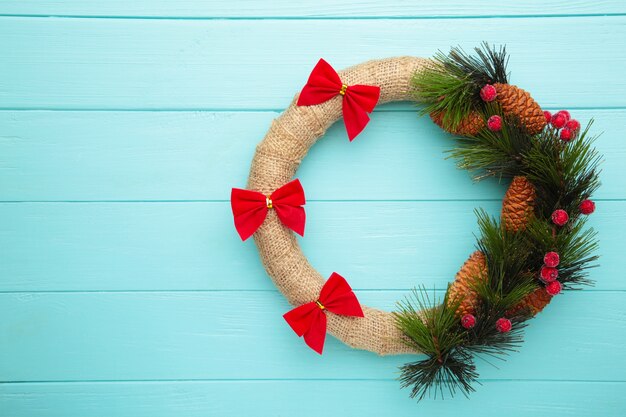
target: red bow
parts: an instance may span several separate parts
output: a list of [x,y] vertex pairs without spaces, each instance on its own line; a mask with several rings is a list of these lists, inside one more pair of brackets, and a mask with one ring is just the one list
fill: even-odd
[[372,112],[379,99],[380,93],[380,86],[354,85],[348,86],[342,82],[336,71],[325,60],[320,59],[312,72],[297,101],[297,106],[307,106],[320,104],[338,95],[343,95],[343,101],[342,108],[344,121],[350,142],[362,131],[370,120],[368,113]]
[[327,318],[323,310],[327,310],[337,315],[364,317],[363,312],[356,296],[344,278],[337,273],[333,273],[324,285],[317,301],[307,303],[295,308],[287,313],[283,316],[287,322],[298,336],[304,336],[305,343],[318,353],[322,354],[325,339],[327,324]]
[[295,179],[274,191],[271,195],[267,196],[259,192],[243,189],[233,188],[231,194],[231,204],[235,226],[242,240],[248,239],[263,223],[269,209],[275,209],[278,219],[286,226],[303,237],[306,217],[304,209],[305,199],[304,191],[299,180]]

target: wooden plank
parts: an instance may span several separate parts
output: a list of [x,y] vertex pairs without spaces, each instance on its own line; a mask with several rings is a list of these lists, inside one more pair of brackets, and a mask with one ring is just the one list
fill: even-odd
[[[513,82],[528,89],[543,106],[588,107],[626,106],[626,79],[621,76],[626,66],[626,51],[621,41],[626,35],[626,16],[602,17],[587,17],[530,19],[522,18],[514,20],[504,18],[443,20],[437,19],[402,20],[382,19],[373,24],[368,20],[244,20],[80,19],[3,17],[0,26],[0,51],[8,65],[3,66],[0,78],[0,108],[21,109],[283,109],[301,88],[318,57],[323,56],[338,69],[373,58],[400,55],[430,56],[438,50],[459,43],[464,47],[472,47],[498,33],[498,42],[507,44],[512,57]],[[559,48],[543,47],[547,39]]]
[[[35,409],[38,417],[171,417],[242,416],[251,415],[261,417],[318,415],[322,408],[337,414],[347,412],[364,417],[379,417],[383,406],[386,415],[412,415],[418,412],[425,415],[436,415],[440,417],[458,417],[461,407],[464,414],[488,417],[526,417],[540,410],[551,417],[569,417],[594,414],[600,408],[604,417],[621,417],[626,406],[626,397],[615,394],[624,391],[624,382],[552,381],[485,381],[471,397],[471,402],[461,396],[443,401],[430,399],[418,403],[408,398],[407,390],[400,390],[396,381],[329,380],[321,381],[262,381],[226,381],[75,383],[35,384],[0,384],[0,407],[12,417],[32,417]],[[311,404],[314,399],[323,405]]]
[[[242,244],[234,229],[229,203],[157,203],[19,204],[0,204],[0,264],[2,268],[1,291],[198,290],[274,290],[263,269],[252,239]],[[482,207],[497,215],[499,202],[373,202],[329,203],[320,202],[307,204],[307,230],[301,244],[312,265],[326,276],[336,271],[349,278],[352,285],[359,289],[407,289],[422,284],[443,289],[474,248],[477,229],[473,208]],[[591,271],[598,290],[626,290],[626,285],[620,273],[623,263],[623,237],[626,233],[626,202],[608,202],[602,201],[590,219],[590,225],[597,229],[601,240],[600,267]]]
[[213,0],[209,2],[200,0],[178,0],[174,2],[167,0],[144,0],[140,1],[110,0],[105,2],[72,0],[4,0],[0,5],[0,15],[59,16],[146,17],[207,18],[222,18],[226,17],[243,18],[277,17],[284,18],[335,18],[339,17],[360,18],[389,17],[452,17],[475,16],[547,16],[556,15],[560,16],[613,14],[626,12],[623,2],[616,0],[607,0],[591,3],[581,0],[568,1],[562,0],[547,2],[528,0],[506,3],[496,2],[492,0],[476,0],[470,4],[460,0],[441,2],[432,0],[422,1],[418,5],[400,0],[382,2],[373,0],[361,0],[357,2],[339,2],[327,0],[293,2],[286,0],[259,1],[255,0],[240,0],[236,3],[223,0]]
[[[0,134],[0,200],[10,201],[195,200],[228,200],[231,186],[245,186],[254,149],[277,114],[273,112],[92,112],[0,111],[0,124],[3,128]],[[298,173],[310,200],[406,200],[501,199],[506,186],[488,180],[474,186],[468,173],[455,168],[454,161],[445,159],[445,151],[454,146],[455,141],[426,118],[418,118],[415,112],[382,112],[373,113],[371,123],[362,135],[352,143],[348,141],[342,124],[334,125],[323,140],[313,147]],[[603,184],[595,198],[614,199],[626,198],[622,180],[622,168],[626,163],[626,145],[618,127],[626,125],[626,110],[577,110],[572,113],[584,123],[595,116],[594,134],[604,133],[597,142],[598,150],[606,156],[602,176]]]
[[[414,360],[419,356],[376,357],[372,353],[351,349],[329,336],[322,357],[311,351],[284,322],[282,314],[291,308],[280,294],[273,292],[226,292],[29,293],[0,294],[0,381],[148,380],[157,379],[381,379],[396,378],[398,365]],[[626,293],[589,291],[562,294],[527,328],[524,347],[505,362],[496,362],[499,369],[482,362],[477,365],[482,378],[617,381],[624,381],[623,368],[615,365],[626,362],[626,315],[624,308]],[[407,293],[400,291],[356,291],[361,303],[389,310]]]

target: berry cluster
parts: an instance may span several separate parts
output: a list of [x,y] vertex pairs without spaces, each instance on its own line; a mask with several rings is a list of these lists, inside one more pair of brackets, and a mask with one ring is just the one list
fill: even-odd
[[[481,99],[485,102],[491,102],[495,100],[497,96],[497,92],[496,87],[490,84],[486,84],[480,91],[480,95]],[[501,116],[497,115],[492,115],[487,121],[487,126],[490,131],[497,132],[501,130],[503,121]]]
[[544,259],[544,264],[541,269],[539,276],[541,281],[545,284],[546,292],[552,296],[559,294],[562,288],[561,283],[557,280],[558,276],[558,271],[557,267],[560,261],[559,253],[552,251],[545,254]]
[[[561,110],[552,115],[549,111],[544,111],[544,115],[549,128],[555,129],[558,133],[560,139],[565,142],[568,142],[575,138],[580,133],[580,124],[576,119],[572,119],[570,113],[566,110]],[[557,209],[552,213],[551,218],[553,223],[560,227],[564,226],[569,220],[569,215],[565,210]],[[586,199],[579,206],[580,213],[586,215],[593,213],[595,209],[595,204],[592,200]]]
[[[560,261],[559,254],[556,252],[547,252],[544,257],[544,264],[541,269],[539,274],[540,280],[547,286],[545,286],[547,293],[553,296],[559,294],[562,288],[561,282],[557,281],[558,275],[558,271],[557,267]],[[569,220],[569,215],[564,209],[557,209],[552,213],[551,218],[553,223],[560,227],[564,226]],[[595,211],[595,204],[592,200],[586,199],[580,203],[579,208],[581,214],[588,215]]]
[[[509,332],[512,328],[512,323],[508,318],[502,317],[497,320],[495,326],[498,332],[505,333]],[[461,323],[462,327],[468,330],[472,328],[476,325],[476,317],[471,314],[465,314],[461,319]]]
[[581,124],[576,119],[572,119],[570,113],[566,110],[561,110],[552,115],[549,111],[544,111],[544,116],[548,125],[558,131],[559,138],[565,142],[568,142],[576,137],[580,131]]
[[[572,118],[568,110],[561,110],[553,114],[548,111],[543,111],[548,129],[553,129],[559,139],[566,143],[576,138],[580,134],[581,126],[577,120]],[[561,293],[562,285],[558,280],[559,274],[558,267],[560,261],[559,254],[553,251],[545,254],[544,263],[539,272],[539,279],[545,286],[545,290],[551,297]],[[487,103],[495,101],[498,95],[496,87],[490,84],[485,84],[480,91],[480,98]],[[565,226],[571,217],[564,209],[556,209],[551,216],[552,222],[559,227]],[[487,121],[487,128],[493,132],[501,132],[503,125],[503,118],[499,115],[491,115]],[[580,203],[579,210],[581,214],[588,215],[595,211],[595,203],[587,198]],[[513,326],[509,319],[502,317],[495,324],[497,331],[504,333],[509,332]],[[476,325],[477,319],[473,314],[466,314],[461,319],[462,328],[471,329]]]
[[[561,110],[552,115],[549,111],[544,111],[544,115],[549,128],[555,129],[558,133],[560,139],[565,142],[568,142],[576,137],[580,131],[580,124],[576,119],[572,119],[570,113],[565,110]],[[558,273],[559,255],[555,252],[548,252],[544,258],[544,264],[541,269],[539,274],[540,280],[545,284],[546,292],[552,296],[559,294],[562,288],[561,282],[557,281]],[[552,222],[557,226],[562,227],[568,223],[570,216],[564,209],[557,209],[552,213],[551,218]],[[588,215],[595,211],[595,204],[592,200],[586,199],[579,204],[579,210],[581,214]]]
[[[569,220],[569,214],[565,210],[561,209],[557,209],[552,213],[551,218],[552,222],[556,225],[560,227],[564,226]],[[591,199],[586,199],[581,202],[579,206],[579,210],[581,214],[586,215],[592,214],[595,210],[595,204]]]

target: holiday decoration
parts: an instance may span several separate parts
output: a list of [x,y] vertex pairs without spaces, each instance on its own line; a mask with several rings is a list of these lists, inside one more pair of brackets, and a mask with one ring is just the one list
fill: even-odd
[[551,121],[552,126],[553,126],[558,129],[564,127],[568,120],[564,114],[560,112],[558,112],[552,116]]
[[561,209],[557,209],[552,213],[551,218],[554,224],[558,226],[563,226],[567,223],[569,219],[569,215],[566,211]]
[[544,265],[548,267],[556,267],[558,266],[560,261],[560,257],[558,253],[553,251],[549,252],[544,255]]
[[484,255],[481,251],[476,251],[468,258],[456,275],[454,281],[450,286],[448,290],[448,305],[451,307],[456,305],[456,316],[474,315],[477,299],[477,293],[475,289],[478,282],[486,276],[486,260]]
[[574,133],[577,133],[580,129],[580,124],[577,120],[573,119],[571,120],[570,120],[566,123],[565,127]]
[[501,218],[504,225],[507,230],[518,231],[525,229],[531,216],[532,218],[534,211],[534,202],[536,197],[535,188],[525,176],[516,176],[513,179],[504,197],[502,207]]
[[550,123],[552,116],[551,112],[546,110],[546,111],[543,112],[545,119],[546,124]]
[[496,322],[496,328],[498,332],[503,333],[508,333],[512,328],[512,323],[509,319],[502,317],[504,318],[499,318]]
[[476,317],[471,314],[466,314],[462,317],[461,322],[462,326],[466,329],[470,329],[474,327],[476,323]]
[[497,83],[495,86],[498,92],[497,101],[501,106],[503,114],[509,116],[513,116],[519,120],[522,126],[532,135],[541,132],[546,124],[544,115],[540,107],[532,98],[529,93],[518,87],[503,83]]
[[570,129],[566,128],[563,128],[560,132],[559,136],[561,140],[567,142],[572,139],[573,135],[573,133]]
[[478,133],[485,126],[485,122],[481,114],[474,111],[467,114],[453,127],[450,121],[446,121],[445,117],[446,113],[443,111],[435,111],[430,114],[430,116],[433,122],[443,129],[453,134],[463,136],[472,136]]
[[297,101],[297,106],[309,106],[321,104],[339,95],[343,98],[342,112],[349,139],[351,141],[363,130],[369,121],[368,113],[372,112],[380,97],[380,87],[367,85],[351,85],[343,84],[337,72],[324,60],[320,59],[311,74]]
[[500,131],[502,128],[502,120],[501,116],[497,115],[492,115],[488,120],[488,129],[494,132]]
[[327,320],[325,311],[340,315],[346,316],[363,317],[363,312],[359,303],[351,288],[343,277],[334,272],[323,286],[318,299],[295,308],[284,315],[284,318],[298,336],[303,336],[306,344],[319,354],[322,354],[326,334]]
[[[383,354],[422,354],[400,368],[400,382],[416,398],[474,391],[478,376],[474,357],[484,355],[500,357],[519,348],[527,321],[546,308],[556,294],[591,284],[587,270],[596,265],[597,233],[586,225],[587,216],[596,206],[589,198],[599,188],[598,167],[600,159],[589,133],[591,122],[584,128],[564,109],[553,114],[542,109],[525,90],[508,83],[506,48],[493,48],[485,44],[469,54],[457,47],[446,54],[439,52],[432,60],[404,57],[370,61],[338,72],[320,59],[299,96],[272,124],[264,140],[257,146],[246,190],[234,189],[231,198],[236,229],[243,240],[252,234],[267,272],[294,309],[284,314],[288,324],[315,352],[322,353],[327,331],[351,347]],[[343,113],[350,141],[363,130],[376,103],[416,100],[422,115],[429,115],[438,126],[458,137],[450,152],[460,168],[470,171],[477,181],[488,177],[509,181],[499,218],[477,209],[478,228],[476,248],[439,299],[424,288],[417,288],[390,313],[359,304],[356,296],[345,280],[335,273],[327,281],[310,265],[301,250],[294,232],[304,234],[304,194],[299,183],[290,182],[310,148]]]
[[545,287],[539,287],[526,296],[517,304],[506,312],[506,315],[510,317],[515,317],[521,314],[527,314],[532,317],[540,312],[548,305],[551,300],[551,296],[546,292]]
[[557,281],[552,281],[546,285],[546,291],[550,296],[554,296],[560,293],[562,288],[561,282]]
[[551,267],[547,266],[543,266],[540,271],[540,277],[543,282],[548,283],[555,281],[558,277],[558,269]]
[[305,211],[301,206],[305,204],[305,195],[300,182],[296,179],[279,188],[269,195],[265,195],[259,192],[235,188],[231,191],[231,206],[234,217],[236,228],[242,240],[246,240],[263,224],[269,209],[274,209],[281,222],[286,226],[302,236],[304,235],[305,221]]
[[592,214],[595,210],[595,204],[592,200],[586,199],[581,202],[580,207],[580,212],[585,215],[587,215]]
[[563,115],[565,117],[566,121],[569,121],[571,118],[570,112],[566,110],[561,110],[557,113]]
[[491,102],[496,99],[497,95],[497,90],[495,86],[488,84],[487,83],[480,91],[480,95],[482,100],[486,102]]

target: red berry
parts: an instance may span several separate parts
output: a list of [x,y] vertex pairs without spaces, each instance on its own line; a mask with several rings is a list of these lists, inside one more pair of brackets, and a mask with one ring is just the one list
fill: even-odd
[[498,115],[494,115],[489,118],[487,123],[489,130],[496,132],[501,130],[502,128],[502,118]]
[[540,274],[541,280],[545,282],[545,283],[549,283],[555,281],[558,277],[558,272],[557,268],[545,266],[544,265],[541,269]]
[[544,111],[543,113],[547,124],[551,122],[552,113],[548,111]]
[[558,281],[555,281],[548,283],[545,288],[547,293],[552,296],[554,296],[560,293],[562,289],[562,284]]
[[558,129],[564,127],[567,121],[564,115],[560,113],[557,113],[552,116],[551,121],[552,126],[553,126]]
[[566,123],[565,127],[573,132],[577,132],[580,128],[580,123],[575,119],[571,119]]
[[567,110],[561,110],[556,114],[562,114],[566,119],[566,121],[569,121],[571,119],[571,115],[570,114]]
[[506,333],[510,331],[512,327],[512,324],[510,320],[503,317],[503,318],[498,319],[496,322],[496,328],[499,332],[504,333]]
[[559,134],[560,139],[566,142],[568,142],[572,139],[573,135],[571,130],[567,128],[563,128],[560,132],[560,136]]
[[569,216],[567,212],[566,211],[561,209],[557,209],[552,213],[551,218],[554,224],[561,226],[565,225],[568,221],[569,220]]
[[466,329],[470,329],[474,327],[476,323],[476,317],[471,314],[466,314],[461,318],[461,322],[462,326]]
[[556,252],[553,251],[546,253],[544,257],[544,262],[545,266],[550,267],[554,267],[558,266],[560,261],[560,257],[558,253]]
[[582,201],[579,207],[581,213],[585,215],[589,215],[595,211],[595,203],[591,200],[587,199],[583,201]]
[[495,86],[488,84],[486,84],[480,91],[480,95],[483,101],[488,102],[495,100],[497,93]]

